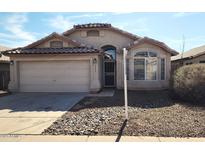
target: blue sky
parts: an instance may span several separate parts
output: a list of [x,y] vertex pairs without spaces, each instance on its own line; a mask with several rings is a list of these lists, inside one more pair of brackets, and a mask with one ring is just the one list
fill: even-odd
[[181,51],[183,34],[185,38],[185,50],[187,50],[201,45],[205,45],[205,29],[204,31],[205,23],[205,13],[133,13],[129,12],[103,13],[99,12],[95,13],[91,13],[85,12],[87,13],[0,13],[0,44],[11,47],[17,47],[24,46],[45,36],[53,32],[61,33],[71,28],[75,24],[91,23],[96,22],[111,23],[112,25],[122,29],[140,36],[147,36],[164,42],[172,48],[180,52]]

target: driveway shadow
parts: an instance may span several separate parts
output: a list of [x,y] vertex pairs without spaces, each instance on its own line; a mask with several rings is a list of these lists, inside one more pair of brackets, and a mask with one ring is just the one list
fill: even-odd
[[[162,107],[171,106],[175,104],[175,101],[171,99],[170,95],[168,90],[156,90],[154,91],[128,91],[128,105],[131,107],[136,107],[149,109],[150,108],[158,108]],[[87,108],[96,108],[109,107],[120,106],[124,106],[124,94],[123,90],[116,90],[114,96],[112,97],[86,97],[83,99],[70,110],[71,111],[76,111]]]

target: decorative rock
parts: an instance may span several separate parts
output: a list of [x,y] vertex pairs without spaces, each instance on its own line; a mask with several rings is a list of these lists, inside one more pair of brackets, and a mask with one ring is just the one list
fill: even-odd
[[[129,120],[126,126],[123,131],[123,135],[142,135],[146,136],[150,135],[155,136],[162,136],[193,137],[205,137],[205,114],[204,110],[200,109],[195,111],[193,110],[178,104],[169,104],[165,107],[156,107],[159,106],[163,106],[163,98],[161,101],[161,93],[160,96],[160,101],[162,105],[156,104],[150,100],[141,102],[144,104],[135,105],[133,104],[129,106]],[[99,98],[95,99],[93,104],[93,98],[90,98],[83,103],[86,105],[79,104],[74,108],[80,110],[69,111],[56,121],[48,128],[41,133],[44,135],[118,135],[124,121],[124,106],[120,105],[115,105],[112,101],[113,98],[108,98],[112,100],[111,101],[106,98]],[[104,100],[110,104],[103,106]],[[98,102],[98,107],[95,106]],[[136,98],[135,94],[132,95]],[[89,105],[87,108],[86,104]],[[143,100],[145,99],[143,96]]]

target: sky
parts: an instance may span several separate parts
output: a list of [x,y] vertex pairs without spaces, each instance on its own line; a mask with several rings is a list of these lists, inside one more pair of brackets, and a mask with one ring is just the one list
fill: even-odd
[[110,23],[114,26],[142,37],[145,36],[161,41],[165,43],[170,47],[180,52],[182,51],[183,37],[184,35],[185,47],[185,51],[190,49],[201,45],[205,45],[205,13],[182,13],[184,12],[176,13],[144,13],[122,12],[115,12],[111,13],[107,12],[101,12],[91,13],[87,12],[75,13],[4,13],[0,12],[0,45],[11,47],[21,47],[33,42],[46,36],[54,32],[61,33],[73,27],[72,26],[77,24],[94,23],[98,22],[103,23]]

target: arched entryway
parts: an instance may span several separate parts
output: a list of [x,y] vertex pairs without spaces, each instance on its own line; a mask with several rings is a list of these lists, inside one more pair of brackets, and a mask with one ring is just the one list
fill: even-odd
[[115,87],[116,85],[116,47],[115,47],[111,45],[105,45],[107,46],[103,46],[102,49],[104,51],[103,54],[103,81],[104,87]]

